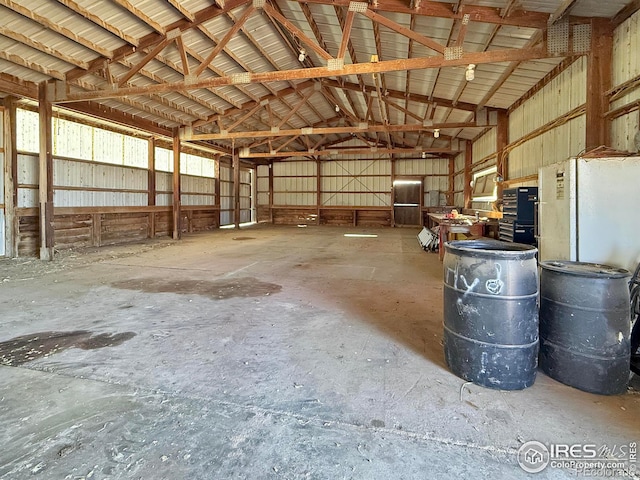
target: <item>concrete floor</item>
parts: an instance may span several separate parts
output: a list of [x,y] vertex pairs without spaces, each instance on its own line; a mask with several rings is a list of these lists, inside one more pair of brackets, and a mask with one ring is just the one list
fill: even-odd
[[625,444],[640,439],[640,394],[636,391],[613,397],[596,396],[567,387],[539,373],[535,386],[520,392],[505,392],[469,385],[446,370],[442,349],[442,273],[438,255],[421,251],[413,229],[370,229],[378,238],[344,238],[349,229],[325,227],[256,227],[186,236],[181,242],[162,240],[144,244],[61,253],[52,264],[30,259],[0,259],[0,374],[0,478],[276,479],[326,479],[571,478],[573,472],[550,468],[536,475],[528,475],[516,464],[516,451],[523,442]]

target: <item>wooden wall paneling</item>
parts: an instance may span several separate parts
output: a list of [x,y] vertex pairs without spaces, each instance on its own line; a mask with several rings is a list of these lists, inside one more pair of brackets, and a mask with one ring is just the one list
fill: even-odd
[[48,86],[46,82],[42,82],[39,86],[39,131],[40,141],[39,164],[39,196],[40,218],[40,260],[53,261],[54,253],[53,200],[53,167],[52,144],[52,105],[48,98]]

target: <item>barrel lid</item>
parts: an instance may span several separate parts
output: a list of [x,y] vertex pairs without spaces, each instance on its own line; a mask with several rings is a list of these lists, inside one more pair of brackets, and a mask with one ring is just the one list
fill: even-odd
[[464,240],[457,240],[444,243],[447,252],[462,254],[469,256],[485,256],[522,259],[527,258],[533,258],[538,251],[534,246],[517,243],[507,242],[482,238],[484,239]]
[[544,269],[574,275],[581,276],[607,278],[624,278],[630,276],[630,272],[624,269],[608,265],[595,263],[569,261],[561,260],[548,261],[540,262],[540,266]]

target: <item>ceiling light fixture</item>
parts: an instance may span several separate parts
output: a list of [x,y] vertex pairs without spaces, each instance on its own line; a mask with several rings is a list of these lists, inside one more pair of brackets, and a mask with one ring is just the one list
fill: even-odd
[[300,52],[298,58],[298,59],[300,62],[304,62],[306,58],[306,51],[304,48],[300,48]]
[[465,76],[466,80],[469,81],[473,81],[475,77],[475,64],[470,64],[466,67]]
[[439,138],[440,136],[440,131],[439,129],[435,129],[433,132],[434,139],[435,138]]
[[422,152],[421,157],[423,159],[427,158],[426,157],[426,152]]
[[338,113],[340,112],[340,108],[336,103],[335,108],[335,112]]

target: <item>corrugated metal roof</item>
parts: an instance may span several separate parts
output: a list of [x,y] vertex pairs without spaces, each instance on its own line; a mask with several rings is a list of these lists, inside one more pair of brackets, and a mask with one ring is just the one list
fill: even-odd
[[[268,4],[301,31],[302,35],[260,9],[249,17],[234,36],[224,37],[253,2],[226,0],[229,10],[221,10],[216,0],[141,0],[134,2],[107,2],[99,0],[14,0],[0,7],[0,78],[37,83],[51,79],[66,80],[71,93],[104,91],[111,92],[132,67],[137,71],[123,86],[151,89],[167,84],[182,85],[159,92],[143,91],[127,97],[101,99],[96,102],[163,126],[195,125],[196,132],[220,132],[252,111],[233,131],[269,130],[286,119],[280,129],[298,129],[308,127],[345,126],[344,132],[323,137],[313,134],[309,144],[324,144],[350,138],[349,126],[387,122],[391,125],[420,125],[423,120],[439,123],[466,123],[473,119],[474,104],[493,108],[508,108],[559,63],[562,57],[514,62],[478,63],[472,83],[465,80],[465,66],[389,71],[375,75],[368,73],[328,77],[324,83],[304,70],[328,65],[327,59],[305,43],[304,37],[321,44],[329,56],[336,56],[344,35],[340,26],[349,16],[347,2],[306,3],[284,0],[269,0]],[[449,56],[464,30],[463,53],[519,49],[531,46],[545,23],[529,26],[511,25],[508,14],[518,10],[549,15],[560,13],[564,0],[468,0],[459,4],[460,10],[489,7],[494,15],[507,16],[484,24],[473,17],[467,27],[457,18],[397,13],[401,5],[388,0],[378,0],[376,12],[401,28],[410,29],[438,45],[426,46],[356,12],[343,64],[366,64],[377,54],[379,61],[404,61],[409,58],[438,58],[445,47]],[[442,139],[434,140],[430,129],[421,132],[367,133],[368,138],[382,146],[389,138],[394,146],[448,146],[449,135],[469,140],[483,130],[479,127],[442,128]],[[632,0],[579,0],[564,14],[573,16],[612,18]],[[198,80],[233,78],[232,84],[193,89],[183,85],[187,69],[182,56],[186,55],[189,73],[193,73],[223,40],[224,47],[198,76]],[[167,28],[176,26],[182,31],[179,42],[171,37],[152,60],[145,57],[165,38]],[[293,72],[264,83],[246,83],[246,73],[261,75],[287,71]],[[286,148],[307,149],[308,145],[299,138]],[[315,82],[319,86],[305,103],[301,101]],[[254,137],[235,140],[235,146],[255,142]],[[281,145],[289,138],[273,138],[273,145]],[[269,151],[266,141],[258,150]],[[383,98],[376,98],[378,87]],[[215,140],[230,145],[230,140]],[[190,23],[197,17],[202,23]]]

